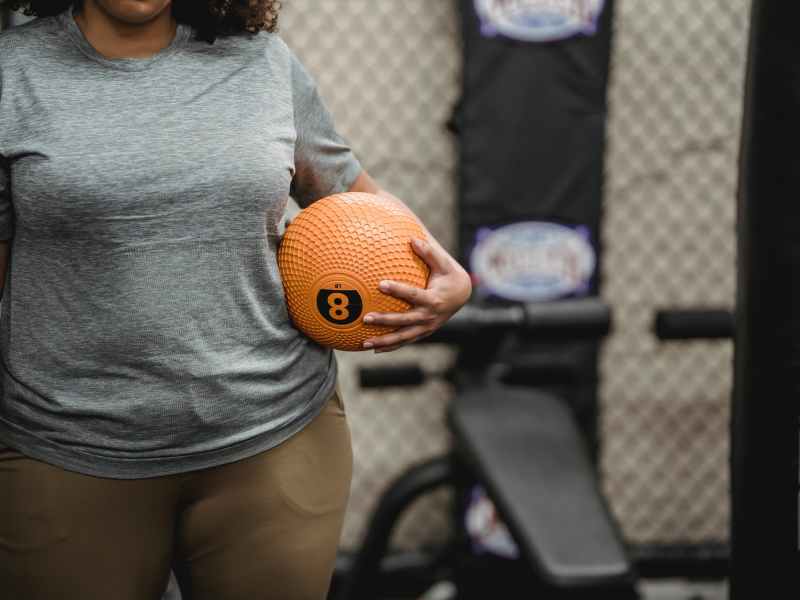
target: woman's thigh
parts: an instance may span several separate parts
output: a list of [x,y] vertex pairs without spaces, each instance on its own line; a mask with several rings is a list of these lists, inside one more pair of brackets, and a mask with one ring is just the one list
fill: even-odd
[[168,580],[174,524],[175,500],[178,486],[168,478],[157,480],[117,480],[92,477],[75,473],[26,457],[11,449],[0,447],[0,588],[4,597],[32,600],[105,600],[112,598],[123,600],[153,600],[160,597]]
[[185,600],[324,600],[330,584],[350,490],[353,462],[350,433],[342,400],[338,392],[332,396],[319,416],[301,431],[277,447],[249,459],[193,474],[186,487],[191,501],[184,509],[178,525],[178,559],[176,570]]

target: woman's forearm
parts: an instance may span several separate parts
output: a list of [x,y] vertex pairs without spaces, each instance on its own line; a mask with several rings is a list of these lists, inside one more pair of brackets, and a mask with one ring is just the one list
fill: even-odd
[[425,225],[404,202],[389,192],[380,187],[369,175],[365,170],[364,170],[351,187],[349,192],[361,192],[374,194],[405,209],[411,213],[419,223],[426,235],[429,243],[446,254],[453,267],[459,271],[463,271],[461,265],[447,252],[430,232]]

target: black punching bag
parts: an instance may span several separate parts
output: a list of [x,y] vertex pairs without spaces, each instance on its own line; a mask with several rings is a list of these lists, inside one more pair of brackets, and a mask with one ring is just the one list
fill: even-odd
[[[501,0],[457,0],[461,13],[464,63],[461,94],[452,123],[458,135],[458,191],[459,257],[473,278],[473,303],[502,303],[551,301],[599,295],[600,231],[603,195],[603,174],[613,7],[613,0],[584,0],[508,2]],[[481,377],[490,363],[502,364],[504,383],[543,386],[565,398],[573,409],[595,455],[597,450],[597,342],[561,340],[548,344],[521,331],[505,336],[485,336],[478,343],[460,350],[457,364],[460,372]]]

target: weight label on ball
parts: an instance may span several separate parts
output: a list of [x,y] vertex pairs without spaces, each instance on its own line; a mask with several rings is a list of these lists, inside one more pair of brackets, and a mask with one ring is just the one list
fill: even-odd
[[337,288],[332,289],[320,289],[317,295],[317,309],[324,319],[335,325],[347,325],[353,323],[360,317],[363,310],[363,301],[361,296],[358,291],[349,289]]

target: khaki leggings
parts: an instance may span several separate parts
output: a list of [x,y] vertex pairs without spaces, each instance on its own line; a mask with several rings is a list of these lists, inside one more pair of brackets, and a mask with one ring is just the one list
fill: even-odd
[[173,568],[185,600],[324,600],[330,583],[350,488],[353,461],[350,433],[341,397],[337,390],[315,421],[281,445],[251,458],[218,467],[172,476],[133,480],[106,479],[77,474],[25,457],[11,449],[0,447],[0,597],[19,600],[160,600]]

